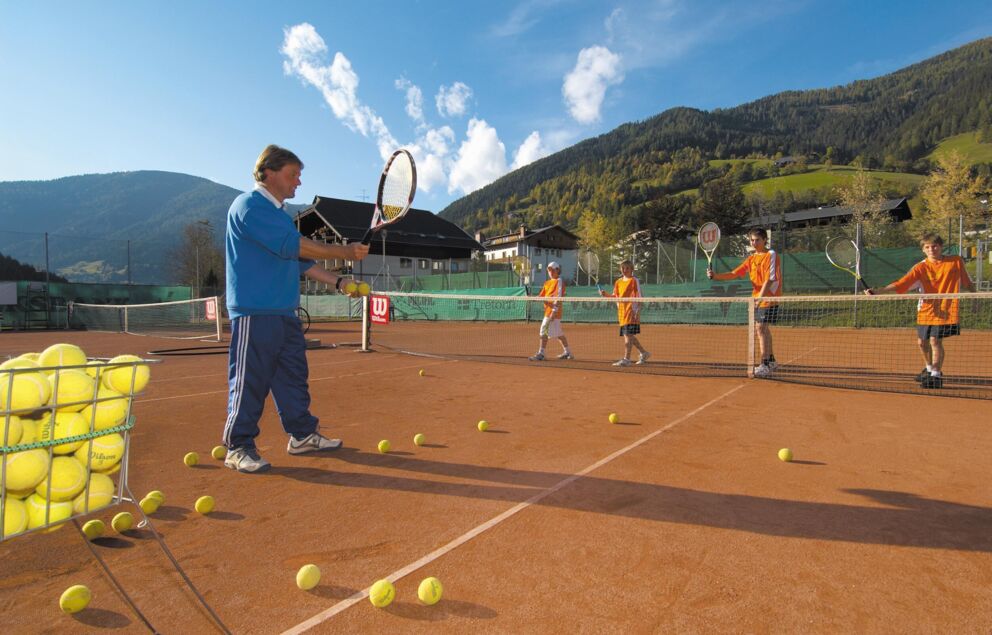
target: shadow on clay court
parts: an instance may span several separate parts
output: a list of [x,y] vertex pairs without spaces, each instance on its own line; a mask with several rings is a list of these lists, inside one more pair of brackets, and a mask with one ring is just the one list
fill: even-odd
[[95,545],[102,547],[116,549],[124,549],[133,547],[135,543],[121,538],[109,536],[95,538],[91,542]]
[[162,520],[167,521],[185,521],[191,512],[189,509],[171,505],[164,505],[149,516],[154,521]]
[[399,602],[394,602],[382,610],[401,618],[434,622],[456,617],[474,619],[492,619],[498,616],[497,612],[485,606],[469,602],[445,599],[444,601],[432,606],[427,606],[415,603]]
[[310,590],[309,593],[326,599],[331,599],[342,600],[350,597],[359,591],[355,589],[325,584],[321,584]]
[[[704,491],[671,486],[585,476],[536,503],[542,506],[656,521],[746,531],[765,535],[981,552],[992,552],[992,509],[921,497],[907,492],[871,490],[842,490],[847,494],[866,498],[873,506],[838,503],[792,500]],[[364,453],[346,448],[326,458],[367,467],[381,466],[417,474],[491,482],[498,484],[462,483],[370,473],[344,472],[313,468],[282,467],[273,469],[272,475],[315,484],[388,491],[400,491],[516,503],[529,500],[573,474],[489,467]]]
[[97,628],[108,628],[117,629],[124,628],[131,625],[132,621],[126,616],[120,613],[104,609],[88,607],[87,610],[71,615],[73,619],[81,624]]

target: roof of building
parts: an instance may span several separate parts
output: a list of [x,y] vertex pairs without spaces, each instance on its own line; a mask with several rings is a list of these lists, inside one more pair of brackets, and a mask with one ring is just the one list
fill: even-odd
[[523,236],[520,230],[514,232],[493,237],[482,241],[487,249],[523,241],[528,242],[539,241],[543,237],[555,233],[563,233],[570,243],[577,243],[571,246],[565,245],[559,246],[566,248],[576,248],[579,237],[559,225],[557,224],[530,230],[523,226]]
[[[749,225],[754,226],[775,226],[782,223],[786,225],[801,224],[816,220],[834,218],[845,218],[854,214],[851,208],[840,206],[816,207],[787,213],[782,217],[775,215],[766,215],[755,218]],[[886,199],[881,206],[880,211],[887,211],[891,213],[894,220],[901,221],[907,220],[913,216],[907,204],[907,198]]]

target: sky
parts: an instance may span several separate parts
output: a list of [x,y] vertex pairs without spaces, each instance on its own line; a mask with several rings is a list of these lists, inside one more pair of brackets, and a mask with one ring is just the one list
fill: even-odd
[[396,147],[410,148],[418,165],[417,208],[436,211],[518,167],[628,122],[643,120],[673,107],[727,108],[781,91],[834,86],[886,74],[992,33],[992,1],[796,0],[783,1],[637,0],[622,1],[532,0],[481,3],[428,0],[341,2],[169,1],[23,2],[0,0],[0,174],[4,181],[47,180],[71,175],[161,169],[199,176],[240,190],[251,189],[254,160],[267,144],[275,143],[297,152],[306,167],[294,203],[309,203],[315,195],[371,201],[385,159]]

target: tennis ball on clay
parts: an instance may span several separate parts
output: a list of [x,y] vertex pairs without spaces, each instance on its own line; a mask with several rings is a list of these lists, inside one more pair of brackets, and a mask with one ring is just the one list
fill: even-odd
[[489,428],[489,423],[485,420],[480,420],[477,425],[478,430],[482,432],[486,432]]
[[416,446],[422,446],[426,443],[426,439],[425,434],[419,433],[414,436],[413,441]]
[[213,511],[215,506],[215,502],[213,496],[205,495],[197,499],[194,506],[195,509],[198,513],[206,515]]
[[80,347],[72,344],[64,343],[59,343],[48,347],[39,354],[37,361],[40,367],[83,366],[88,363],[86,356]]
[[360,282],[358,286],[358,294],[361,296],[367,296],[370,294],[371,288],[369,284],[364,282]]
[[105,525],[102,520],[96,519],[88,521],[83,525],[82,530],[86,537],[91,540],[102,536],[105,530]]
[[165,499],[164,493],[159,490],[153,490],[147,493],[145,498],[152,498],[157,499],[160,505],[164,503]]
[[120,355],[109,360],[108,364],[121,363],[125,365],[110,368],[102,373],[102,379],[103,385],[125,395],[132,394],[132,377],[133,379],[133,394],[140,393],[146,387],[150,377],[150,370],[147,364],[133,364],[144,360],[134,355]]
[[791,462],[793,459],[793,454],[790,448],[781,448],[778,453],[778,457],[781,461],[786,462]]
[[227,452],[227,447],[218,445],[214,447],[211,451],[211,456],[215,459],[220,460],[224,460],[226,456]]
[[358,290],[358,285],[353,282],[349,282],[344,285],[344,292],[348,295],[355,295]]
[[371,587],[369,593],[370,602],[377,608],[382,608],[387,606],[392,602],[395,597],[395,588],[389,580],[383,579],[374,583]]
[[296,575],[296,585],[302,590],[306,591],[312,589],[317,586],[321,578],[321,571],[315,564],[307,564],[300,568]]
[[619,416],[615,413],[610,413],[608,417],[608,419],[611,424],[615,424],[619,422],[620,421]]
[[28,522],[28,513],[27,508],[22,501],[14,497],[6,496],[0,500],[0,509],[3,513],[3,537],[6,538],[22,532],[27,528]]
[[27,413],[38,409],[47,403],[51,397],[52,387],[47,376],[40,372],[22,372],[15,373],[12,380],[8,377],[8,373],[0,373],[0,407],[7,409],[8,397],[10,401],[10,411],[16,413],[23,412]]
[[59,601],[59,605],[62,611],[67,614],[72,614],[80,612],[87,607],[90,602],[92,597],[90,589],[84,585],[74,585],[65,590],[61,596]]
[[158,499],[146,496],[139,503],[139,505],[145,515],[149,515],[154,513],[157,511],[161,504]]
[[419,376],[423,377],[426,374],[424,369],[420,369],[419,372]]
[[111,522],[112,528],[119,533],[122,533],[132,529],[134,523],[133,516],[130,512],[120,512],[114,516]]
[[197,465],[199,461],[199,457],[198,453],[194,452],[188,452],[183,459],[184,464],[189,467],[192,467]]
[[439,580],[435,577],[429,577],[422,580],[418,588],[418,597],[423,604],[428,605],[434,605],[441,599],[443,592],[443,588]]
[[377,446],[379,452],[384,454],[389,452],[391,449],[391,443],[387,440],[384,439],[379,442]]

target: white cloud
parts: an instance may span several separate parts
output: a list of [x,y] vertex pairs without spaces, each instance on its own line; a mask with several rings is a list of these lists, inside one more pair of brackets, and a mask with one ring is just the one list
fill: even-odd
[[512,169],[516,169],[529,164],[536,160],[548,155],[549,153],[542,141],[541,134],[537,131],[533,131],[518,148],[514,156]]
[[435,99],[438,112],[444,117],[461,116],[466,114],[468,102],[472,96],[472,91],[470,87],[461,82],[456,82],[449,87],[442,85],[437,94]]
[[451,162],[449,157],[450,145],[454,143],[455,137],[454,131],[448,125],[440,128],[428,129],[424,135],[418,139],[417,143],[409,148],[415,159],[417,165],[418,181],[418,187],[427,192],[431,191],[434,187],[444,185],[448,182],[447,170]]
[[562,94],[571,115],[577,122],[584,124],[594,123],[599,120],[601,107],[604,100],[607,86],[622,82],[623,74],[620,56],[601,46],[594,46],[580,50],[575,67],[565,76],[562,88]]
[[459,190],[465,195],[490,183],[507,172],[505,146],[499,139],[497,132],[486,121],[473,118],[469,120],[466,138],[462,143],[450,172],[448,187],[448,193],[451,194]]
[[395,81],[395,85],[397,89],[405,91],[406,101],[405,111],[411,119],[419,125],[425,124],[423,112],[423,95],[421,89],[405,78],[400,78]]

